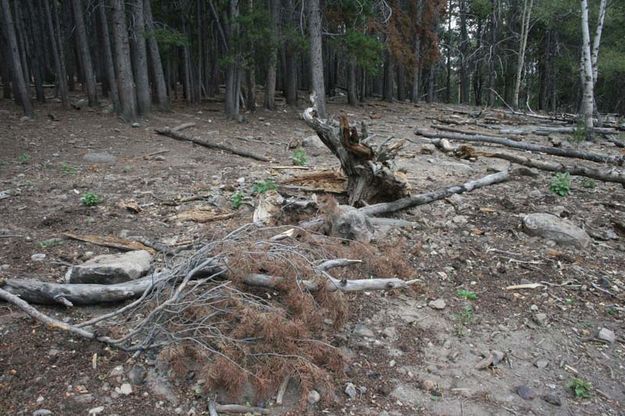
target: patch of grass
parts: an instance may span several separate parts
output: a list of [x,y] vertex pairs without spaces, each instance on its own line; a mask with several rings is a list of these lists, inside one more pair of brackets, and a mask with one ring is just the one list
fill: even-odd
[[63,244],[63,240],[58,238],[54,238],[46,240],[45,240],[38,242],[38,246],[43,249],[47,249],[55,246]]
[[576,125],[575,129],[573,133],[570,137],[568,141],[575,144],[578,144],[586,140],[587,138],[586,124],[584,120],[579,120]]
[[592,384],[585,380],[578,378],[574,378],[569,382],[567,386],[573,393],[576,398],[590,398],[591,396],[590,390],[592,389]]
[[611,306],[606,309],[606,311],[607,315],[612,316],[618,316],[618,310],[616,307],[612,306]]
[[233,209],[237,209],[241,206],[244,196],[243,192],[238,191],[234,193],[233,193],[230,200],[231,200],[231,204]]
[[90,192],[86,192],[80,199],[82,204],[86,206],[95,206],[99,204],[103,201],[103,198],[96,194],[97,193]]
[[291,157],[292,160],[294,165],[299,166],[305,166],[308,162],[308,157],[306,153],[303,149],[298,149],[293,152],[293,153]]
[[477,299],[477,294],[474,292],[469,290],[463,289],[461,289],[457,291],[457,296],[464,299],[473,301]]
[[460,337],[464,336],[464,328],[474,322],[474,311],[471,305],[467,305],[459,312],[454,314],[455,322],[454,329],[457,336]]
[[583,188],[590,189],[594,189],[596,186],[596,182],[589,178],[585,177],[581,180],[581,184]]
[[31,160],[31,156],[27,153],[23,152],[25,153],[21,153],[18,157],[18,162],[21,164],[26,164]]
[[270,179],[266,179],[268,180],[256,181],[254,184],[252,188],[252,192],[256,194],[262,194],[267,192],[268,191],[277,189],[277,185]]
[[63,162],[62,166],[61,164],[61,169],[64,174],[69,175],[75,175],[77,172],[77,168],[68,164],[69,163]]
[[562,173],[556,173],[553,178],[548,189],[552,192],[561,197],[565,197],[570,193],[571,183],[571,178],[568,172]]

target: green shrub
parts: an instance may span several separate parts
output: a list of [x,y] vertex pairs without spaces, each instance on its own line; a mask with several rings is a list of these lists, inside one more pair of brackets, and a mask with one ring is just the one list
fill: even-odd
[[296,149],[291,157],[292,160],[294,165],[299,166],[304,166],[308,163],[308,159],[307,155],[304,150],[300,149]]
[[92,192],[86,192],[81,198],[81,203],[86,206],[95,206],[101,203],[103,200],[100,196]]
[[570,192],[571,182],[571,178],[568,172],[562,173],[556,173],[553,178],[551,182],[549,187],[550,191],[554,193],[559,196],[563,197],[567,196]]

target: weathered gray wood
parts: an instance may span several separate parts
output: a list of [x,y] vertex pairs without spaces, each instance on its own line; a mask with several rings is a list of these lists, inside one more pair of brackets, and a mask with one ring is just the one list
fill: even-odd
[[469,181],[460,185],[454,185],[430,192],[404,198],[392,202],[370,205],[359,209],[366,215],[372,216],[386,214],[399,211],[405,209],[415,206],[427,204],[447,197],[453,194],[460,193],[469,192],[479,188],[493,184],[500,183],[508,180],[509,176],[509,171],[504,171],[492,174],[476,180]]
[[591,152],[580,151],[575,149],[552,147],[511,140],[510,139],[484,135],[434,131],[423,129],[416,129],[415,134],[428,138],[441,139],[447,139],[468,142],[487,143],[496,144],[519,149],[544,153],[557,156],[582,159],[600,163],[608,163],[622,166],[625,161],[625,156],[617,156],[607,155]]
[[218,149],[244,157],[250,158],[261,161],[269,162],[271,160],[266,157],[242,150],[236,149],[226,145],[216,143],[212,143],[184,135],[169,128],[164,128],[160,129],[155,129],[156,133],[178,140],[191,142],[204,147]]

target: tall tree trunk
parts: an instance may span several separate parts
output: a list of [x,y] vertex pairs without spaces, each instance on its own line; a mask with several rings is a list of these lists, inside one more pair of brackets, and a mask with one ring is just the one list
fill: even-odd
[[469,97],[470,93],[468,61],[469,43],[467,27],[467,0],[459,0],[460,30],[460,42],[459,46],[460,54],[460,102],[464,104],[468,104],[470,99]]
[[38,14],[33,5],[33,0],[26,0],[25,2],[28,13],[27,14],[27,24],[28,30],[29,48],[31,52],[32,70],[34,79],[37,102],[45,102],[45,94],[43,84],[45,61],[46,54],[42,47],[41,27],[39,24]]
[[278,25],[280,0],[269,0],[270,12],[271,49],[269,59],[265,84],[264,101],[264,108],[271,110],[275,109],[276,74],[277,70],[278,44]]
[[98,19],[100,24],[100,28],[102,43],[102,50],[104,65],[105,75],[109,85],[109,93],[113,107],[115,112],[120,113],[121,109],[118,89],[111,47],[108,23],[105,7],[105,0],[102,0],[98,6]]
[[226,26],[226,34],[229,57],[229,61],[226,68],[225,114],[229,117],[238,117],[240,110],[240,76],[241,58],[238,49],[235,45],[235,39],[239,32],[239,25],[237,21],[239,14],[239,0],[229,0],[228,6],[228,22]]
[[151,107],[151,98],[148,71],[145,30],[144,15],[144,0],[134,0],[132,15],[134,21],[133,42],[133,51],[134,74],[137,96],[137,104],[139,115],[145,115],[149,114]]
[[348,104],[353,105],[358,105],[357,77],[357,66],[354,58],[350,57],[347,69],[347,88]]
[[533,0],[524,0],[520,45],[519,46],[515,82],[513,100],[513,108],[519,108],[519,99],[521,80],[523,72],[527,42],[530,25],[530,21],[533,4]]
[[490,18],[490,33],[491,37],[490,41],[488,79],[489,96],[488,103],[490,106],[494,106],[496,101],[496,96],[495,92],[496,88],[496,81],[497,77],[496,68],[497,48],[498,38],[498,0],[491,0],[492,10]]
[[8,50],[8,46],[4,40],[4,34],[0,31],[0,78],[2,79],[3,87],[3,99],[12,99],[11,86],[11,78],[9,64]]
[[4,33],[7,45],[7,56],[10,66],[13,90],[13,94],[18,102],[22,107],[24,114],[29,117],[33,117],[33,110],[28,87],[24,78],[23,71],[19,54],[15,30],[15,26],[8,0],[0,0],[0,4],[2,13],[2,29]]
[[287,105],[295,107],[297,106],[298,76],[297,55],[295,51],[295,47],[287,40],[285,55],[285,77],[286,101]]
[[[451,37],[447,38],[446,53],[446,101],[447,103],[451,103],[451,41]],[[452,25],[452,16],[453,4],[452,0],[449,0],[448,4],[447,15],[448,20],[447,27],[447,33],[451,35]]]
[[154,34],[154,26],[151,5],[151,0],[144,0],[145,26],[149,34],[147,37],[147,42],[151,68],[152,68],[153,82],[155,86],[156,94],[156,101],[158,106],[161,111],[167,111],[170,109],[170,105],[164,73],[158,43]]
[[83,73],[82,72],[83,78],[86,84],[89,106],[93,106],[97,105],[97,89],[95,73],[92,63],[89,44],[85,25],[81,0],[71,0],[76,28],[76,32]]
[[256,77],[255,64],[253,60],[250,61],[252,62],[248,62],[248,67],[246,73],[246,109],[254,113],[256,109]]
[[593,120],[594,92],[593,71],[592,65],[591,46],[589,27],[589,19],[588,4],[587,0],[581,0],[581,4],[582,18],[581,22],[582,26],[582,67],[581,72],[582,78],[583,92],[582,105],[586,131],[587,139],[592,138]]
[[384,71],[383,92],[383,96],[384,100],[388,102],[392,102],[394,97],[395,72],[394,67],[395,67],[393,58],[388,50],[385,53]]
[[[56,85],[63,107],[69,107],[69,102],[67,82],[67,75],[65,69],[63,46],[59,32],[55,28],[50,7],[50,2],[44,1],[44,5],[48,31],[48,36],[50,40],[55,68]],[[54,2],[52,7],[56,7]]]
[[397,67],[397,95],[398,101],[403,102],[406,98],[406,73],[404,65],[400,63]]
[[326,100],[324,80],[324,72],[322,48],[321,19],[321,14],[319,0],[307,0],[306,4],[308,11],[308,26],[310,41],[310,69],[312,80],[312,89],[316,97],[317,110],[318,116],[322,119],[326,119]]
[[130,58],[129,43],[124,4],[124,0],[110,0],[112,11],[112,26],[113,40],[115,55],[115,64],[121,108],[121,115],[123,119],[130,122],[135,121],[137,117],[137,106],[135,88]]
[[598,59],[600,43],[606,14],[607,4],[607,0],[601,0],[600,4],[599,15],[595,35],[593,39],[592,55],[591,60],[592,60],[593,78],[593,85],[596,84],[598,75]]

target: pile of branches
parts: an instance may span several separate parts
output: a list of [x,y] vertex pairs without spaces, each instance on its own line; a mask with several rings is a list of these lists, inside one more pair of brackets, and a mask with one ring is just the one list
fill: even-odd
[[[332,344],[334,331],[341,327],[347,318],[347,306],[343,291],[382,288],[404,287],[414,272],[401,249],[395,249],[396,256],[380,256],[380,249],[366,243],[348,242],[298,229],[277,227],[265,228],[246,225],[221,238],[208,242],[188,256],[170,258],[166,269],[148,276],[152,283],[133,301],[108,313],[80,323],[65,323],[42,313],[14,293],[19,285],[9,279],[0,284],[0,298],[19,306],[32,316],[55,327],[128,351],[157,350],[182,380],[192,371],[206,380],[210,391],[220,390],[234,397],[243,389],[253,388],[258,398],[269,398],[288,379],[297,381],[304,399],[310,389],[315,388],[326,398],[331,396],[331,382],[344,368],[342,353]],[[361,278],[389,274],[396,277],[384,279]]]

